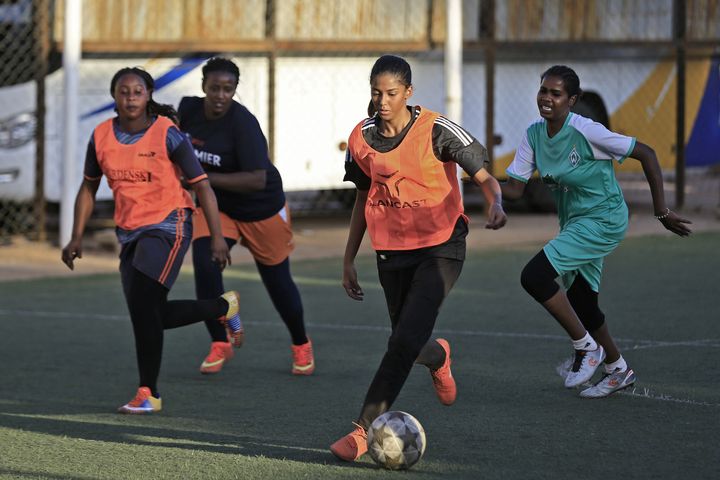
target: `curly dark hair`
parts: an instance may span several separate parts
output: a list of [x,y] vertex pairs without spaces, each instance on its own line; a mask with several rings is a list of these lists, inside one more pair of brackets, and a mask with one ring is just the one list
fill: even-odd
[[573,69],[564,65],[554,65],[546,70],[541,76],[541,81],[549,76],[554,76],[562,79],[567,93],[569,97],[576,95],[580,97],[583,93],[580,87],[580,81],[578,76]]
[[235,76],[236,82],[235,80],[236,87],[239,82],[240,76],[240,71],[236,64],[230,59],[222,57],[213,57],[208,60],[202,68],[203,79],[202,80],[204,85],[207,75],[212,72],[221,72],[228,73]]

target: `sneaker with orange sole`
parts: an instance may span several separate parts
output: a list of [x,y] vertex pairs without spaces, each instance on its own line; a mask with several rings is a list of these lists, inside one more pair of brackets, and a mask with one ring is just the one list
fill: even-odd
[[300,345],[291,345],[293,358],[292,373],[294,375],[311,375],[314,371],[315,367],[312,343],[308,337],[308,341],[304,344]]
[[220,296],[228,303],[228,309],[225,315],[224,315],[218,319],[225,327],[227,331],[229,340],[233,347],[240,348],[244,341],[244,330],[239,313],[239,294],[235,291],[229,291]]
[[452,363],[449,342],[444,339],[440,338],[435,341],[445,350],[446,356],[445,360],[442,366],[436,370],[430,370],[434,387],[437,395],[441,403],[448,406],[453,404],[456,401],[457,391],[456,383],[452,375],[450,367]]
[[149,414],[161,411],[162,407],[162,402],[160,398],[153,397],[151,391],[148,387],[143,386],[139,387],[135,396],[130,402],[118,408],[118,413],[131,414]]
[[220,372],[226,362],[233,358],[234,354],[233,348],[231,342],[212,342],[209,354],[206,357],[202,363],[199,371],[204,374],[212,374]]
[[351,462],[356,460],[367,452],[367,432],[363,427],[353,422],[356,427],[353,431],[338,440],[330,446],[330,451],[338,458],[344,461]]

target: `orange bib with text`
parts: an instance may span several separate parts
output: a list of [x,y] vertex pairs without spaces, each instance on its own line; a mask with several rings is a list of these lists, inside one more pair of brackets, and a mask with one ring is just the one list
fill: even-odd
[[94,140],[97,159],[103,173],[106,177],[115,201],[114,220],[119,227],[128,230],[161,222],[173,210],[179,208],[193,208],[193,202],[189,193],[181,187],[179,168],[168,158],[166,143],[167,128],[174,125],[167,117],[159,116],[139,141],[130,145],[124,145],[117,141],[113,129],[113,120],[109,119],[96,127],[94,131]]
[[409,250],[438,245],[449,239],[459,216],[463,215],[463,205],[458,182],[455,162],[442,163],[434,154],[432,143],[432,129],[438,113],[422,109],[406,136],[396,148],[386,153],[381,153],[371,148],[363,138],[362,130],[365,120],[356,126],[349,139],[349,147],[352,157],[371,181],[365,213],[370,239],[375,250]]

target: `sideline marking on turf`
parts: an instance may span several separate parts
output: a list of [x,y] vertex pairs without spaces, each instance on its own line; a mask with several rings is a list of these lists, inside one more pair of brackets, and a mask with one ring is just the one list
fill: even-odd
[[[632,350],[666,347],[699,347],[720,348],[720,339],[707,339],[678,341],[674,342],[639,339],[615,338],[616,341],[627,345],[623,349]],[[60,318],[79,318],[129,321],[128,314],[107,314],[76,312],[17,310],[0,309],[0,316],[30,316]],[[478,336],[498,338],[515,338],[542,339],[562,341],[568,341],[567,336],[563,335],[515,332],[499,332],[475,330],[462,330],[437,328],[433,332],[439,334],[448,334],[462,336]],[[306,322],[306,326],[316,328],[331,330],[372,331],[390,331],[390,327],[386,326],[347,324],[330,324]],[[283,326],[281,322],[243,320],[249,325],[276,328]]]
[[[612,395],[621,395],[640,398],[644,398],[653,400],[692,405],[701,406],[720,407],[720,404],[694,400],[690,399],[680,399],[667,394],[659,393],[655,394],[648,388],[641,388],[634,386],[614,392]],[[567,375],[573,362],[573,358],[571,357],[559,363],[555,369],[557,374],[564,379]],[[586,388],[593,386],[592,382],[586,382],[580,386]]]
[[627,389],[616,392],[614,394],[650,399],[660,401],[702,406],[720,407],[720,404],[699,401],[688,399],[682,399],[673,397],[669,395],[660,393],[656,394],[647,388],[632,387],[632,389]]
[[643,345],[636,345],[624,348],[627,350],[637,350],[649,348],[672,347],[678,346],[701,347],[705,346],[710,347],[720,347],[720,341],[713,339],[706,339],[702,340],[693,340],[673,342],[661,341],[647,341],[647,343]]
[[[651,348],[685,346],[690,347],[706,347],[715,348],[720,347],[720,339],[710,339],[673,342],[645,340],[624,339],[618,338],[618,342],[634,344],[629,350]],[[115,315],[91,313],[85,313],[12,310],[0,309],[0,315],[31,316],[38,316],[60,318],[80,318],[118,320],[127,320],[127,315]],[[567,337],[562,335],[502,332],[494,332],[467,330],[436,329],[434,333],[467,336],[475,336],[543,339],[567,341]],[[648,389],[644,389],[639,394],[637,386],[632,391],[615,392],[618,394],[669,402],[703,406],[720,407],[720,404],[681,399],[675,398],[669,395],[660,393],[654,394]],[[342,325],[311,323],[305,323],[308,327],[332,330],[381,331],[390,332],[390,327],[366,325]],[[280,327],[282,322],[253,321],[244,321],[249,325],[269,327]],[[563,362],[556,369],[560,377]]]
[[[294,282],[298,285],[337,287],[338,291],[342,291],[342,285],[340,279],[333,279],[293,275]],[[232,269],[223,271],[223,277],[232,278],[248,281],[261,282],[262,280],[259,274],[255,271]],[[471,295],[476,298],[480,296],[489,298],[498,296],[497,294],[487,290],[476,290],[459,287],[454,287],[452,291],[454,296],[463,295]],[[362,284],[363,290],[383,291],[380,283],[376,281],[363,280]],[[187,266],[187,271],[181,270],[185,273],[192,275],[192,268]]]

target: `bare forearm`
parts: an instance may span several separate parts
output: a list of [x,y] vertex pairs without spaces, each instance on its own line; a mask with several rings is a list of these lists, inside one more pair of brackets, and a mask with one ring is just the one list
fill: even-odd
[[366,222],[364,209],[368,193],[358,190],[357,195],[352,213],[351,218],[347,242],[344,257],[344,263],[353,263],[361,245],[366,229]]
[[209,182],[203,180],[194,185],[193,188],[201,206],[202,206],[203,212],[207,221],[211,236],[216,237],[222,237],[222,232],[218,207],[216,198]]
[[633,158],[637,158],[641,163],[644,173],[650,188],[654,210],[657,215],[661,215],[666,211],[667,207],[665,200],[662,171],[654,151],[645,144],[638,143],[632,153]]
[[665,228],[673,233],[683,237],[690,235],[693,231],[688,227],[692,222],[688,219],[681,217],[667,207],[665,200],[662,172],[654,150],[641,142],[637,142],[633,150],[629,156],[640,161],[651,192],[655,215]]
[[488,205],[491,205],[495,203],[502,204],[502,200],[503,196],[499,182],[492,176],[488,176],[484,181],[479,184],[483,192],[483,194]]
[[512,177],[508,177],[506,181],[500,183],[503,198],[513,200],[519,199],[523,195],[526,184]]
[[91,217],[94,209],[95,201],[95,194],[97,190],[97,185],[84,181],[79,190],[76,199],[74,207],[74,217],[72,233],[72,239],[79,239],[83,236],[87,223]]
[[482,167],[473,177],[473,181],[481,187],[488,207],[488,221],[484,227],[495,230],[503,227],[507,221],[507,217],[502,207],[502,191],[499,182]]
[[482,168],[472,177],[475,184],[481,187],[484,196],[486,201],[489,206],[495,203],[500,204],[502,203],[503,194],[499,182],[483,168]]

